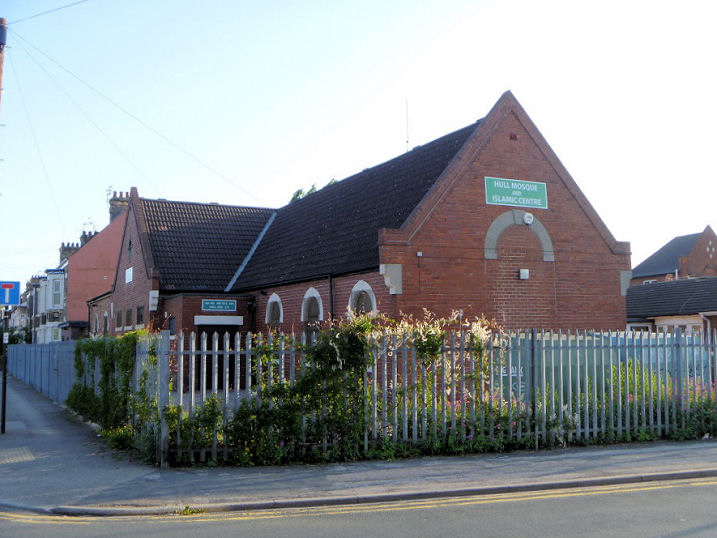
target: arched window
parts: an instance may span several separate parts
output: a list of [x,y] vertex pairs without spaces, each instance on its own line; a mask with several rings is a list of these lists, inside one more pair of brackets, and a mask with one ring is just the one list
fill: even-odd
[[318,331],[319,322],[323,320],[323,311],[321,299],[319,293],[315,288],[311,287],[306,292],[302,303],[301,320],[304,324],[304,338],[305,342],[312,342],[315,338]]
[[265,321],[267,326],[276,329],[283,321],[283,309],[280,297],[274,292],[270,297],[267,304],[266,315]]
[[359,280],[354,286],[351,292],[349,306],[351,312],[357,314],[376,313],[376,303],[375,296],[369,284],[362,280]]

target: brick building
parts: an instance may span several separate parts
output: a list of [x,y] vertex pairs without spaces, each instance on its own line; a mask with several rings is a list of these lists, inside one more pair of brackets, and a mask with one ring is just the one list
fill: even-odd
[[688,235],[675,237],[633,269],[631,284],[647,284],[689,278],[717,276],[717,236],[708,224],[702,232]]
[[[273,326],[298,333],[308,330],[308,323],[341,316],[350,308],[382,312],[394,318],[403,313],[421,315],[424,306],[441,316],[460,309],[467,316],[484,314],[507,327],[620,329],[625,327],[625,293],[630,277],[630,244],[616,241],[511,92],[506,92],[485,118],[395,158],[312,193],[277,210],[144,200],[133,189],[114,290],[106,299],[109,308],[133,317],[141,304],[146,324],[150,290],[159,298],[152,326],[173,321],[176,329],[218,326],[207,315],[243,330]],[[211,213],[221,207],[226,217],[205,216],[201,226],[193,214]],[[214,309],[236,301],[236,310],[222,315]],[[118,330],[127,329],[126,317]]]
[[507,91],[484,119],[389,161],[334,184],[278,210],[277,217],[246,266],[235,275],[230,290],[256,294],[257,318],[268,324],[280,322],[282,329],[300,331],[308,319],[338,316],[359,302],[394,317],[403,312],[420,315],[424,306],[442,316],[461,308],[465,315],[485,315],[508,327],[571,328],[623,328],[625,324],[625,292],[630,276],[630,244],[616,241],[512,94]]
[[95,332],[108,332],[109,324],[109,311],[105,320],[105,313],[96,311],[90,316],[88,308],[88,301],[111,290],[114,282],[123,230],[125,225],[128,194],[115,192],[109,202],[110,208],[110,223],[98,233],[83,232],[78,249],[68,258],[66,273],[66,301],[65,320],[61,325],[63,341],[87,336],[91,322],[97,326]]
[[670,331],[680,328],[683,333],[689,334],[702,331],[709,336],[717,327],[717,277],[702,277],[651,283],[647,285],[631,286],[627,292],[627,316],[628,326],[633,329],[642,329]]
[[136,188],[130,190],[126,220],[122,232],[113,284],[108,292],[90,300],[91,335],[105,332],[103,319],[107,319],[107,333],[118,334],[147,327],[155,330],[161,328],[210,331],[251,326],[251,297],[244,294],[225,293],[226,285],[274,212],[270,209],[145,199],[140,197]]

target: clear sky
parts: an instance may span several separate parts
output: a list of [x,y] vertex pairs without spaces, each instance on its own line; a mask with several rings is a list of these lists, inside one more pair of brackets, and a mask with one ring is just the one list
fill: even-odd
[[483,117],[506,89],[513,92],[617,239],[631,242],[634,266],[674,236],[702,231],[707,224],[717,229],[717,30],[717,4],[710,0],[577,2],[573,0],[460,1],[440,0],[290,1],[84,0],[70,7],[35,17],[78,0],[3,0],[0,15],[9,21],[0,121],[0,280],[23,280],[57,265],[60,242],[77,242],[83,230],[101,230],[108,222],[107,191],[127,191],[135,185],[143,197],[275,207],[286,204],[295,190],[346,177]]

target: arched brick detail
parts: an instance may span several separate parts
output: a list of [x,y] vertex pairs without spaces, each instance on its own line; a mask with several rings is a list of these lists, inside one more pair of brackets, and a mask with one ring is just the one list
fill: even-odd
[[522,210],[514,209],[501,214],[496,218],[490,226],[486,233],[484,252],[485,259],[497,259],[498,255],[497,244],[500,237],[505,230],[511,226],[527,226],[538,237],[543,251],[543,261],[551,262],[555,261],[553,246],[550,236],[547,230],[537,217],[533,216],[533,221],[530,225],[526,225],[524,221],[524,216],[527,212]]

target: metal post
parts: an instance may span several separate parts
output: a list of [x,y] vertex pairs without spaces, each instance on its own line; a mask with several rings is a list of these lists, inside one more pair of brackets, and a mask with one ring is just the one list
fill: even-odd
[[[1,325],[0,330],[0,366],[2,369],[2,397],[0,405],[0,434],[5,434],[6,412],[7,375],[8,360],[7,357],[7,347],[5,343],[5,339],[8,335],[6,328],[6,322],[3,316],[0,320]],[[2,23],[4,24],[4,19],[2,19]]]
[[170,367],[169,369],[170,355],[169,343],[170,341],[170,333],[167,329],[160,332],[159,358],[158,356],[159,394],[160,428],[160,469],[166,469],[169,465],[169,426],[166,419],[165,411],[170,402],[169,397]]

